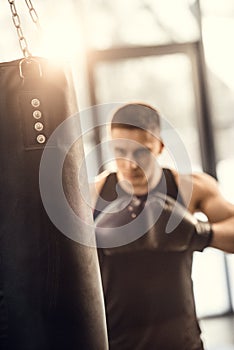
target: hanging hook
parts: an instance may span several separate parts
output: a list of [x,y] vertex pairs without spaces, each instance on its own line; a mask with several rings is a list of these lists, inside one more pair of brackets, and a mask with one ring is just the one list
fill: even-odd
[[[30,57],[26,58],[23,58],[19,63],[19,68],[20,76],[23,80],[26,76],[26,74],[24,74],[24,65],[30,65],[34,64],[37,66],[38,74],[38,75],[41,79],[42,75],[42,70],[40,62],[37,59]],[[30,66],[26,67],[29,68],[29,67]]]

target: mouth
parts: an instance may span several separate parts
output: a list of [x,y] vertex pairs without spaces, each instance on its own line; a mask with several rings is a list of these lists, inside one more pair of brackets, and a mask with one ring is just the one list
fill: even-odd
[[124,173],[123,175],[125,179],[134,180],[134,179],[138,179],[143,177],[143,175],[138,173]]

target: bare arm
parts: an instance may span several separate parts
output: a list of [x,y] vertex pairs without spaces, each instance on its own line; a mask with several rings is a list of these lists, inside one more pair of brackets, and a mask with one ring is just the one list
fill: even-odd
[[195,210],[203,212],[207,216],[209,220],[212,224],[213,236],[210,246],[216,248],[220,249],[226,252],[234,253],[234,205],[227,201],[225,199],[220,192],[217,182],[213,178],[206,174],[198,174],[193,176],[193,185],[194,183],[193,191],[192,200]]

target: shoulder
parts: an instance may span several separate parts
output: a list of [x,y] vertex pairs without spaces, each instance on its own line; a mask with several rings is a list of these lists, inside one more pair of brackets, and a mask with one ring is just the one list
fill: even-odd
[[176,170],[171,170],[173,174],[179,190],[184,200],[189,211],[194,212],[200,210],[202,210],[206,201],[211,199],[219,195],[220,193],[218,184],[215,178],[203,172],[187,174],[179,174]]
[[96,176],[94,182],[90,184],[90,190],[92,205],[94,206],[98,197],[101,192],[104,185],[108,177],[111,173],[111,172],[106,170]]
[[225,199],[221,193],[218,182],[217,183],[216,179],[209,175],[204,173],[193,174],[193,180],[194,186],[193,195],[196,208],[194,209],[204,212],[209,218],[218,217],[219,215],[223,216],[221,212],[226,210],[228,206],[229,208],[229,203]]
[[97,176],[95,178],[95,188],[97,193],[99,194],[101,191],[107,179],[112,173],[112,172],[106,170],[104,171]]
[[193,173],[192,176],[194,186],[194,190],[198,191],[199,192],[201,191],[206,193],[207,194],[211,194],[211,195],[216,193],[219,192],[218,185],[218,183],[215,178],[205,173]]

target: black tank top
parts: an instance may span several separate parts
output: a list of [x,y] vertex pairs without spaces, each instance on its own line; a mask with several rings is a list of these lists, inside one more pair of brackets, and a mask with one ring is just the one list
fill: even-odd
[[[200,337],[200,329],[196,317],[192,282],[191,278],[192,258],[194,246],[182,252],[159,252],[152,249],[141,249],[141,237],[137,241],[137,249],[131,248],[136,246],[136,242],[128,244],[129,249],[119,247],[115,248],[99,248],[98,250],[105,302],[109,342],[110,350],[202,350],[203,346]],[[169,169],[163,169],[163,173],[159,183],[151,192],[161,192],[177,199],[182,203],[174,177]],[[109,174],[101,192],[101,197],[107,201],[112,201],[118,197],[126,194],[123,190],[116,188],[117,182],[116,174]],[[99,200],[94,214],[95,218],[106,204]]]
[[[104,185],[99,195],[99,197],[95,206],[94,215],[95,220],[100,213],[106,206],[114,200],[122,196],[126,196],[128,194],[118,185],[117,174],[115,173],[110,173],[107,177]],[[178,190],[174,177],[172,173],[169,169],[164,168],[159,182],[154,189],[150,190],[150,194],[160,192],[158,193],[166,194],[171,197],[178,200],[180,204],[184,204],[183,200]],[[143,200],[147,199],[148,194],[144,195],[137,197]]]

